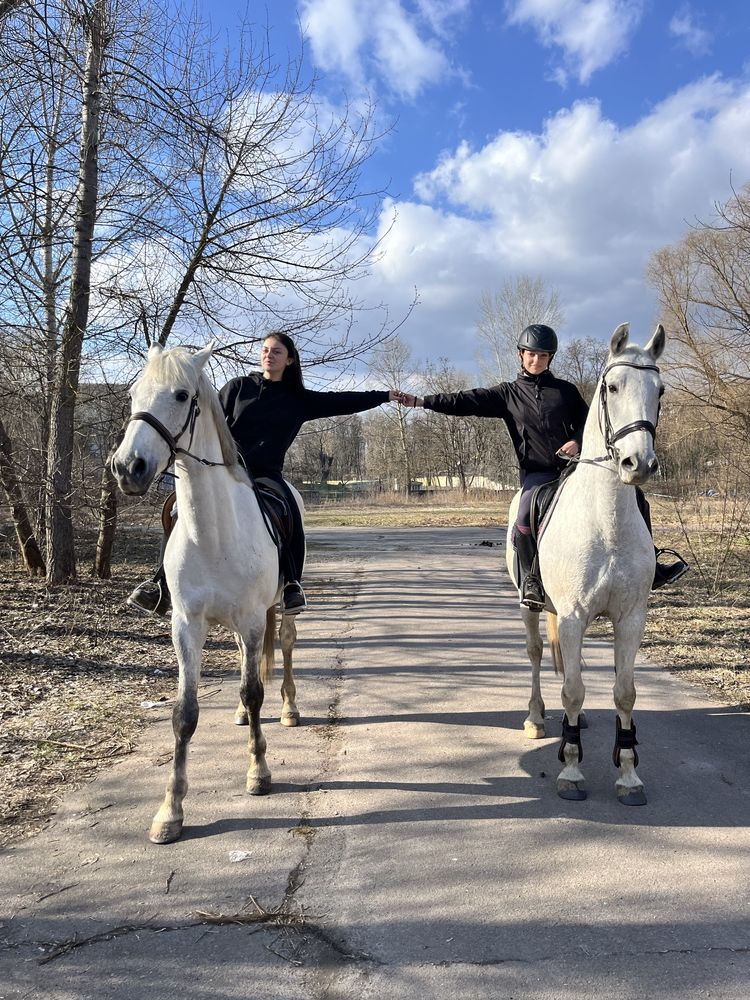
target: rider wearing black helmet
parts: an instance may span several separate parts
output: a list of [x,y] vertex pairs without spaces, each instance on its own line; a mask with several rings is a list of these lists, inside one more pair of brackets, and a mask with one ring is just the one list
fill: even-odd
[[[541,581],[535,569],[536,545],[531,533],[530,512],[533,491],[537,486],[554,481],[569,461],[578,455],[588,408],[575,385],[552,374],[548,367],[558,349],[558,340],[554,330],[545,324],[531,324],[523,330],[517,341],[521,369],[514,382],[504,382],[489,388],[478,388],[454,393],[429,395],[423,399],[403,392],[397,397],[404,406],[421,406],[446,414],[497,417],[505,422],[519,465],[522,492],[513,535],[514,544],[519,558],[521,581],[521,603],[533,610],[542,611],[545,600]],[[688,567],[681,561],[673,566],[657,565],[654,587],[675,581]],[[650,528],[647,505],[643,514]]]

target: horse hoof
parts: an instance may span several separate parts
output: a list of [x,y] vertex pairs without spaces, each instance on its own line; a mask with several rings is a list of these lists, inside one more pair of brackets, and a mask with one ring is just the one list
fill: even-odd
[[557,791],[558,796],[564,799],[574,801],[581,801],[587,799],[587,793],[585,789],[581,784],[569,781],[558,782]]
[[238,713],[234,717],[234,724],[238,726],[248,726],[249,722],[247,715]]
[[290,727],[297,727],[300,723],[300,713],[297,711],[282,714],[280,718],[280,722],[283,726]]
[[247,792],[251,795],[265,795],[271,793],[272,784],[270,776],[251,780],[247,782]]
[[173,821],[175,822],[153,824],[149,832],[149,839],[153,844],[162,845],[171,843],[179,839],[182,833],[183,825],[181,821]]
[[629,806],[641,806],[647,804],[647,799],[643,787],[618,790],[618,800],[621,804]]
[[527,738],[532,739],[541,739],[545,738],[545,728],[544,724],[537,724],[527,720],[524,723],[524,733]]
[[579,714],[579,722],[578,722],[580,729],[585,729],[589,728],[587,717],[582,710]]

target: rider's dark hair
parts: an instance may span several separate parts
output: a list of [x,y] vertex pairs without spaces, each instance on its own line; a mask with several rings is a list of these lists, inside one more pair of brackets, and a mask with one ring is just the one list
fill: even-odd
[[282,380],[286,386],[295,391],[300,391],[304,389],[304,385],[299,354],[295,344],[291,337],[284,333],[277,331],[271,331],[265,336],[264,341],[268,339],[275,339],[286,349],[288,354],[293,360],[292,364],[287,365],[282,376]]

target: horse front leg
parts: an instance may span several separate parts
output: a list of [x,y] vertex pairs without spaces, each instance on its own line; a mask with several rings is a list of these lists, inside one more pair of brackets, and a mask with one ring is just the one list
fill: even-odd
[[526,648],[532,671],[532,682],[531,695],[528,705],[529,713],[523,724],[525,735],[531,739],[541,739],[545,737],[545,708],[541,692],[541,665],[543,650],[543,644],[539,624],[540,614],[522,606],[521,610],[526,632]]
[[261,728],[260,714],[264,698],[264,688],[260,676],[260,662],[265,625],[265,621],[261,620],[239,634],[238,639],[241,655],[241,681],[240,688],[241,702],[245,709],[250,730],[248,740],[249,764],[247,774],[246,789],[249,794],[258,795],[268,794],[271,790],[271,775],[265,756],[267,744]]
[[642,640],[646,612],[636,618],[632,616],[614,625],[615,667],[616,678],[613,691],[615,706],[617,710],[615,746],[612,759],[619,772],[616,787],[619,802],[628,806],[645,805],[647,801],[643,784],[636,771],[639,759],[635,748],[637,744],[635,723],[631,717],[636,698],[635,679],[635,659]]
[[585,694],[581,673],[581,653],[584,630],[582,623],[573,615],[558,620],[559,641],[564,670],[564,680],[562,688],[562,700],[564,711],[562,739],[557,757],[564,765],[557,779],[557,792],[560,797],[571,800],[582,800],[586,798],[585,781],[580,765],[583,759],[583,752],[580,735],[582,710]]
[[282,702],[281,724],[288,727],[294,727],[298,725],[300,720],[300,714],[296,702],[296,687],[293,675],[293,651],[297,636],[295,617],[291,615],[286,615],[281,618],[280,635],[280,641],[283,658],[283,679],[281,688]]
[[170,776],[168,780],[164,801],[154,817],[150,828],[149,837],[154,844],[165,844],[176,840],[181,836],[183,825],[183,801],[188,790],[187,771],[187,756],[190,740],[196,728],[199,715],[197,692],[203,645],[205,641],[207,629],[205,621],[183,617],[175,610],[172,619],[172,636],[179,667],[178,693],[172,716],[172,722],[175,739],[175,749]]

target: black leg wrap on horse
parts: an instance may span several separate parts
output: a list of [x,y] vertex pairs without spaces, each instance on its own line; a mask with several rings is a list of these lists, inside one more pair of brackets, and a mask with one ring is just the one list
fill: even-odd
[[639,759],[638,754],[635,748],[638,744],[636,737],[636,724],[631,720],[631,729],[623,729],[619,715],[616,718],[616,737],[615,746],[613,752],[613,762],[615,766],[619,768],[621,756],[621,750],[626,749],[632,750],[634,755],[634,766],[638,767]]
[[564,764],[565,760],[564,750],[567,745],[575,745],[578,749],[578,762],[580,763],[583,759],[583,750],[581,741],[580,728],[579,724],[574,725],[570,724],[565,713],[562,723],[562,740],[558,752],[558,760]]

